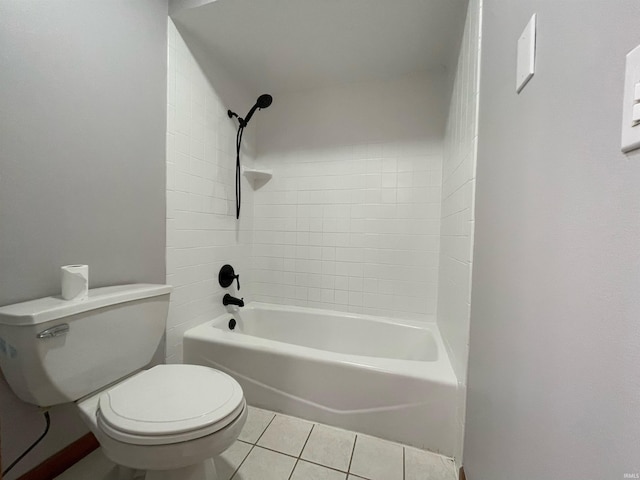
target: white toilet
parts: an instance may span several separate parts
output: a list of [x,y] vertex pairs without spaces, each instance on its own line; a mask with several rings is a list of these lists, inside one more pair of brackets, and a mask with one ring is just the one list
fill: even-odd
[[148,480],[213,480],[217,479],[213,458],[228,448],[237,438],[246,420],[247,410],[241,386],[227,374],[208,367],[189,365],[161,365],[145,370],[163,338],[171,288],[165,285],[135,284],[91,289],[86,301],[66,301],[58,297],[48,297],[0,308],[0,366],[13,391],[24,401],[45,407],[74,401],[83,418],[98,440],[106,456],[122,467],[121,476],[133,475],[135,470],[144,470]]

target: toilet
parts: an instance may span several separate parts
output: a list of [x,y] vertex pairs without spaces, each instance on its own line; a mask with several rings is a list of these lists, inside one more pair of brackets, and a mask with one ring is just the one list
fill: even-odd
[[67,301],[59,297],[51,297],[0,307],[0,367],[12,389],[23,401],[43,407],[74,402],[82,418],[99,442],[105,455],[120,467],[119,479],[133,478],[143,471],[146,480],[216,480],[215,458],[235,442],[246,420],[247,408],[241,386],[229,375],[208,367],[192,365],[157,365],[147,369],[164,336],[171,287],[166,285],[132,284],[91,289],[85,301]]

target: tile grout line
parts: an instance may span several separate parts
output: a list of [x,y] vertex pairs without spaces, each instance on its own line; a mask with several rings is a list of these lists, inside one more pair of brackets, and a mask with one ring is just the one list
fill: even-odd
[[313,423],[308,435],[302,448],[299,455],[298,454],[298,459],[300,459],[305,448],[314,429],[317,424],[315,423]]
[[289,475],[288,479],[291,480],[292,477],[299,462],[301,458],[301,456],[307,444],[313,430],[317,424],[312,422],[312,426],[307,437],[303,446],[297,458],[293,468],[290,475]]
[[256,444],[255,446],[262,449],[275,453],[289,457],[295,459],[299,458],[299,457],[286,453],[273,449],[273,448],[260,445],[258,445]]
[[246,456],[244,458],[240,463],[236,469],[233,473],[229,480],[233,480],[239,470],[251,453],[255,447],[256,446],[252,444],[250,449]]
[[[257,443],[264,434],[275,418],[276,414],[274,413],[273,417],[260,435],[256,440],[256,442],[251,444],[250,443],[251,447],[249,451],[242,461],[238,466],[230,478],[230,480],[233,480],[237,473],[245,462],[255,447],[256,447]],[[239,441],[241,440],[236,440]]]
[[297,458],[295,462],[294,466],[289,476],[288,475],[288,480],[292,480],[291,479],[297,466],[299,462],[299,458]]
[[347,477],[350,475],[351,471],[350,471],[354,454],[357,441],[358,437],[358,433],[357,435],[356,433],[353,446],[351,454],[347,471]]
[[312,460],[304,459],[300,458],[301,461],[305,461],[305,462],[325,468],[336,472],[348,474],[348,471],[338,469],[338,468],[325,465]]
[[256,440],[254,444],[256,447],[259,441],[273,422],[277,416],[277,413],[274,412],[274,414],[272,418],[267,425],[263,431]]

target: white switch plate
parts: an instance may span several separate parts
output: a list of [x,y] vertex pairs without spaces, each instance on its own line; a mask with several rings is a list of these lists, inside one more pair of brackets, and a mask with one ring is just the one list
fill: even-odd
[[520,93],[524,87],[534,75],[535,69],[535,56],[536,34],[536,14],[534,14],[528,23],[519,39],[517,45],[517,61],[516,84],[516,92]]
[[623,152],[629,152],[640,147],[640,125],[634,126],[633,115],[636,93],[636,85],[640,80],[640,45],[627,54],[626,59],[625,82],[624,86],[623,99],[622,131],[621,148]]

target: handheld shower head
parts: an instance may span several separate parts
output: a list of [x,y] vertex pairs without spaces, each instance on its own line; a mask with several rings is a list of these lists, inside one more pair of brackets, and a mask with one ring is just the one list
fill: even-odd
[[230,118],[237,117],[239,125],[236,141],[236,218],[239,218],[241,202],[241,175],[240,156],[242,136],[244,129],[257,109],[263,109],[269,107],[273,100],[272,96],[268,94],[263,94],[258,97],[256,102],[244,118],[239,117],[236,113],[230,110],[227,113]]
[[264,94],[259,96],[255,104],[244,118],[241,123],[242,127],[246,126],[257,109],[262,109],[266,108],[270,106],[273,100],[272,96],[268,94]]
[[256,104],[261,110],[270,106],[273,100],[272,96],[268,94],[263,94],[258,97]]
[[237,117],[239,123],[242,128],[246,127],[253,114],[255,113],[256,109],[262,109],[266,108],[270,106],[273,100],[272,96],[268,94],[263,94],[258,97],[256,102],[245,117],[243,118],[234,112],[230,110],[227,111],[229,118]]

